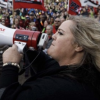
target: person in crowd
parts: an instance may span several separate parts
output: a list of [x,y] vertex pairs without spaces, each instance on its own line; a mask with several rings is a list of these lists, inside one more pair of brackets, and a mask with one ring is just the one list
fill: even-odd
[[44,23],[47,18],[45,14],[43,13],[38,15],[40,16],[38,17],[37,18],[35,24],[36,22],[36,26],[40,32],[42,32],[44,25]]
[[96,19],[99,23],[100,21],[100,11],[99,11]]
[[39,19],[40,17],[39,13],[36,13],[36,18]]
[[5,19],[5,26],[10,28],[11,27],[10,22],[10,18],[6,16]]
[[51,23],[47,20],[45,20],[44,23],[42,33],[45,33],[46,31],[47,24],[48,25]]
[[42,32],[43,26],[42,21],[39,20],[41,20],[40,16],[42,15],[38,13],[36,15],[36,19],[35,23],[38,30],[38,31]]
[[26,20],[26,15],[25,17],[24,11],[21,16],[22,21],[23,20]]
[[45,19],[49,21],[51,16],[50,14],[46,14],[47,19]]
[[47,20],[47,18],[45,14],[43,12],[40,16],[40,21],[41,27],[43,30],[45,20]]
[[22,26],[21,22],[20,22],[19,18],[15,18],[14,21],[13,25],[11,26],[15,25],[13,26],[17,28],[15,29],[24,29]]
[[56,17],[56,13],[53,13],[54,20],[55,18],[56,20],[57,15]]
[[46,49],[48,49],[52,43],[53,39],[52,40],[53,30],[53,26],[51,25],[47,25],[46,28],[46,32],[48,35],[48,42],[46,46]]
[[53,14],[53,12],[51,8],[48,12],[48,13],[51,17]]
[[54,17],[50,17],[50,25],[53,25],[54,23]]
[[8,10],[9,15],[12,15],[13,11],[13,7],[10,7]]
[[18,30],[20,28],[19,25],[19,19],[17,18],[15,18],[13,24],[15,24],[15,26]]
[[10,25],[12,26],[14,18],[13,19],[13,15],[11,15],[10,18]]
[[8,11],[6,11],[5,14],[8,19],[10,19],[10,15]]
[[3,6],[1,12],[3,16],[7,15],[5,14],[6,12],[6,8],[3,8]]
[[5,18],[6,17],[2,16],[1,21],[1,23],[5,23]]
[[27,29],[29,28],[29,23],[31,22],[29,18],[29,17],[26,16],[26,18],[24,24],[24,28]]
[[18,49],[16,45],[14,45],[8,49],[3,53],[3,66],[2,73],[0,79],[0,92],[1,100],[100,100],[100,55],[99,57],[100,51],[100,23],[96,20],[91,18],[76,16],[69,16],[68,20],[63,22],[59,27],[56,33],[52,36],[53,40],[51,45],[47,51],[47,54],[41,51],[27,51],[27,54],[29,58],[30,63],[31,62],[35,59],[34,63],[32,64],[36,71],[36,75],[31,77],[25,82],[21,85],[18,82],[18,71],[20,67],[18,64],[22,58],[22,54],[19,53],[17,49]]
[[16,9],[13,13],[13,15],[12,15],[14,19],[17,18],[17,14]]
[[94,14],[93,7],[91,7],[89,13],[89,17],[94,17]]
[[17,15],[17,17],[19,21],[19,26],[24,28],[25,19],[21,19],[21,16],[19,15]]
[[97,8],[97,12],[99,12],[100,10],[100,4]]
[[33,12],[32,11],[29,15],[30,19],[30,22],[35,22],[36,20],[35,16]]
[[85,7],[83,7],[82,11],[81,15],[82,13],[82,16],[88,17],[89,15],[89,13]]
[[53,31],[54,35],[55,34],[57,30],[61,23],[61,19],[58,17],[54,20]]
[[[16,13],[16,15],[22,15],[23,9],[23,8],[18,9],[20,8],[14,10]],[[13,11],[13,10],[12,9],[12,11]]]
[[56,15],[56,17],[60,17],[61,16],[60,12],[57,12]]
[[35,22],[30,22],[29,25],[29,30],[33,31],[37,31],[38,29],[37,30]]
[[59,17],[64,17],[65,16],[65,12],[61,12],[61,16]]

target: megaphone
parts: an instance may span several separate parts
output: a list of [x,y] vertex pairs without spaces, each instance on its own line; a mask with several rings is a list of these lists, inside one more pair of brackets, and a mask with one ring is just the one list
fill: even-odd
[[13,29],[6,27],[1,24],[0,25],[0,45],[6,45],[4,44],[9,45],[16,44],[18,47],[18,51],[22,53],[23,53],[23,50],[26,45],[27,45],[27,47],[32,49],[33,50],[38,48],[39,47],[43,47],[44,45],[48,40],[48,35],[46,33],[42,33],[38,31],[31,31],[27,30]]

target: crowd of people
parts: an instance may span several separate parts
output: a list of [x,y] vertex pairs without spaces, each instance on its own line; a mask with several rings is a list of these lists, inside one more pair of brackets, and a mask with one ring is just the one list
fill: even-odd
[[[30,62],[30,67],[25,67],[27,68],[26,73],[30,70],[30,77],[22,83],[18,80],[21,67],[21,63],[24,55],[18,52],[18,48],[16,45],[12,45],[9,49],[7,45],[2,47],[0,53],[2,56],[2,62],[0,62],[2,65],[2,72],[0,76],[0,100],[52,100],[74,100],[72,99],[79,100],[100,100],[100,55],[99,57],[100,51],[100,6],[96,8],[88,6],[82,7],[81,12],[76,12],[77,16],[73,16],[69,14],[67,10],[68,4],[67,2],[53,2],[45,4],[46,12],[36,9],[17,9],[13,11],[12,7],[11,9],[0,8],[0,23],[5,26],[10,28],[17,29],[33,31],[40,31],[42,35],[42,33],[47,33],[49,40],[44,50],[40,51],[36,50],[32,51],[33,50],[27,50],[26,55],[27,53],[28,63]],[[46,49],[46,54],[45,52]]]
[[[13,10],[11,6],[9,9],[3,8],[1,6],[0,11],[0,23],[6,26],[14,29],[18,29],[33,30],[33,31],[35,30],[43,32],[46,32],[46,26],[48,25],[52,25],[53,27],[53,33],[55,33],[57,29],[63,21],[67,20],[70,15],[69,13],[68,15],[68,3],[67,1],[65,2],[61,2],[57,3],[57,2],[52,3],[52,2],[47,4],[45,3],[44,5],[47,11],[44,11],[46,12],[36,9],[23,8],[19,9]],[[76,14],[80,16],[92,17],[98,20],[99,22],[100,20],[100,6],[98,6],[98,8],[93,7],[89,6],[85,6],[84,8],[83,6],[79,12],[76,11]]]

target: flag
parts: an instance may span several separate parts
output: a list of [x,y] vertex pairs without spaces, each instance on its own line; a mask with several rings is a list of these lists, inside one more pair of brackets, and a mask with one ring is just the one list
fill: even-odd
[[[8,0],[4,0],[6,3]],[[12,2],[12,0],[10,0],[8,1]]]
[[69,0],[68,11],[68,13],[72,15],[76,15],[77,13],[78,10],[79,12],[78,8],[79,10],[81,8],[81,4],[79,0]]
[[12,7],[11,3],[8,1],[9,2],[5,2],[2,0],[0,2],[0,7],[7,8],[8,8]]
[[0,0],[0,7],[7,8],[7,2],[5,2],[2,0]]
[[87,5],[90,6],[94,7],[98,7],[100,4],[100,0],[69,0],[68,9],[68,13],[72,15],[76,15],[78,13],[79,14],[81,10],[81,8]]
[[32,8],[39,9],[45,11],[46,11],[45,7],[44,6],[44,0],[13,0],[13,3],[14,9],[21,8]]
[[82,7],[80,7],[76,10],[77,14],[81,15],[79,14],[81,14]]
[[80,0],[82,6],[84,6],[88,5],[94,7],[98,7],[99,3],[100,5],[100,0]]

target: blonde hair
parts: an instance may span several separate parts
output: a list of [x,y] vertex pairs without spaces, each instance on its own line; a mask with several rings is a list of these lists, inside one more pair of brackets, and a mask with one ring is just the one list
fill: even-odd
[[88,58],[89,62],[90,62],[95,65],[95,66],[99,71],[100,69],[100,23],[96,20],[92,18],[85,17],[79,16],[70,16],[68,20],[72,20],[75,24],[74,23],[72,28],[71,26],[70,29],[75,38],[75,42],[76,42],[81,46],[82,46],[85,53],[85,60],[87,60]]

